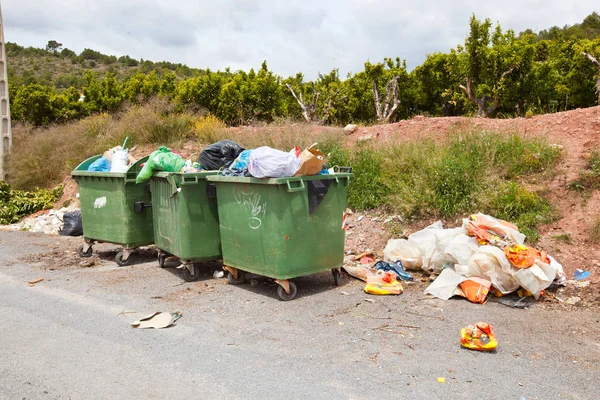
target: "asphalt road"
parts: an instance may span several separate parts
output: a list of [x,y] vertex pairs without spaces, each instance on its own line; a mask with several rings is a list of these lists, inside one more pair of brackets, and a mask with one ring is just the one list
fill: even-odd
[[[291,302],[278,301],[274,285],[265,279],[239,287],[211,277],[218,265],[208,265],[199,282],[184,283],[175,268],[160,269],[147,251],[134,266],[120,267],[110,260],[118,249],[107,244],[96,248],[101,251],[93,266],[80,265],[74,250],[81,239],[0,230],[0,399],[187,399],[210,398],[247,399],[361,399],[384,398],[596,399],[600,392],[600,315],[597,310],[538,304],[524,310],[509,308],[491,301],[484,305],[476,305],[460,299],[447,301],[423,298],[423,284],[410,285],[401,296],[387,297],[365,295],[361,283],[344,275],[341,287],[334,287],[329,272],[297,279],[299,297]],[[480,353],[461,348],[459,341],[460,328],[478,320],[494,323],[499,342],[496,353]],[[184,315],[173,327],[160,330],[137,330],[129,323],[155,311],[174,311],[178,308]],[[38,278],[45,280],[31,286],[26,282]]]

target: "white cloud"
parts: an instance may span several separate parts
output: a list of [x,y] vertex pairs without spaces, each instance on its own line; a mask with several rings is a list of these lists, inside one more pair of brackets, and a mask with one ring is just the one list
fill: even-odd
[[576,2],[531,0],[513,0],[487,5],[480,1],[467,0],[461,3],[440,0],[415,2],[387,0],[332,0],[328,1],[308,0],[269,1],[251,0],[194,1],[184,0],[3,0],[2,5],[6,40],[27,46],[44,47],[48,40],[56,40],[77,52],[89,48],[118,56],[126,54],[138,58],[186,63],[192,67],[218,69],[241,69],[258,68],[264,59],[276,73],[286,76],[301,71],[310,78],[338,67],[342,75],[361,70],[366,60],[378,61],[386,57],[400,57],[407,60],[409,68],[419,65],[429,52],[445,52],[463,41],[468,32],[468,22],[472,13],[499,23],[505,29],[510,28],[518,32],[528,28],[536,30],[576,23],[595,10],[590,0]]

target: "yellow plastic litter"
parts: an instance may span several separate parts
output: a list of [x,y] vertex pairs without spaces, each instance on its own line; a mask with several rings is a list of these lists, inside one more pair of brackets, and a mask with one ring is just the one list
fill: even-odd
[[476,324],[472,324],[461,330],[461,336],[460,340],[463,347],[474,350],[485,351],[492,351],[496,349],[498,343],[496,337],[493,332],[493,326],[484,322],[480,322]]
[[380,295],[398,295],[403,292],[403,288],[400,282],[395,278],[397,274],[387,271],[388,272],[379,271],[375,273],[369,273],[367,276],[367,283],[364,288],[365,293]]

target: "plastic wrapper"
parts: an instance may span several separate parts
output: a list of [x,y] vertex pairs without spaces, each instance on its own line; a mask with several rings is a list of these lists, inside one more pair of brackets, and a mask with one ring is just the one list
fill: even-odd
[[462,292],[463,296],[473,303],[484,303],[490,291],[491,283],[490,281],[480,278],[474,277],[466,280],[460,283],[459,286]]
[[228,167],[245,149],[238,144],[230,140],[222,140],[218,142],[210,145],[200,152],[198,162],[203,169],[208,170],[219,170]]
[[493,331],[493,326],[488,323],[482,322],[470,325],[461,330],[460,342],[463,347],[473,350],[484,351],[492,351],[496,349],[498,344],[497,339]]
[[379,270],[374,273],[372,272],[367,275],[367,282],[364,288],[365,293],[380,295],[398,295],[403,292],[403,288],[400,282],[396,278],[396,274],[390,271],[386,272]]

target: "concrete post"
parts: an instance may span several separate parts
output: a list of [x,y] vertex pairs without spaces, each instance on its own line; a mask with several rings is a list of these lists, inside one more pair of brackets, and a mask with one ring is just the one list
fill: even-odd
[[2,17],[2,11],[0,5],[0,141],[0,180],[4,180],[7,174],[6,167],[6,158],[12,147],[12,136],[9,99],[8,86],[7,65],[4,35]]

